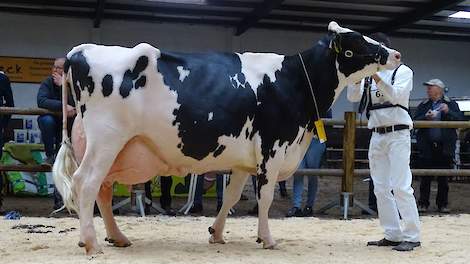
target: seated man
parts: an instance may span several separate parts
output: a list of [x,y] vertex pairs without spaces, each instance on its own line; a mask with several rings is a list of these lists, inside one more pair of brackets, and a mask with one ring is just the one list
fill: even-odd
[[[0,70],[0,106],[14,107],[14,103],[13,98],[10,82],[8,77]],[[0,118],[0,157],[2,156],[3,150],[3,146],[4,142],[3,137],[4,129],[6,128],[11,116],[9,115],[2,115]],[[2,203],[3,178],[3,175],[0,175],[0,211],[1,213]]]
[[[57,112],[62,112],[62,78],[65,60],[65,58],[59,58],[55,60],[51,75],[41,83],[37,97],[37,101],[38,107]],[[62,132],[62,116],[57,116],[49,114],[39,116],[38,122],[47,157],[45,163],[53,165],[55,155],[60,147]],[[67,114],[68,118],[72,118],[76,115],[73,99],[70,92],[69,94],[67,109]],[[54,189],[54,211],[62,206],[62,200],[56,189]],[[69,124],[68,131],[71,132],[71,128],[73,124],[73,118],[68,123]]]
[[[37,101],[38,107],[57,112],[62,112],[62,77],[65,58],[59,58],[55,60],[51,75],[41,83],[37,97]],[[56,116],[49,114],[39,116],[38,123],[41,133],[47,157],[45,163],[49,164],[53,164],[56,151],[60,146],[61,138],[62,120],[62,116]],[[67,117],[72,118],[76,113],[72,99],[69,95],[69,103],[67,106]],[[72,121],[68,124],[73,125]]]

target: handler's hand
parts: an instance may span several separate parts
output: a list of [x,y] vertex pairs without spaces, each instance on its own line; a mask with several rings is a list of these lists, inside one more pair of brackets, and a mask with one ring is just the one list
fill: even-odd
[[372,77],[376,84],[377,84],[383,80],[377,75],[379,74],[375,74],[373,75],[372,76]]

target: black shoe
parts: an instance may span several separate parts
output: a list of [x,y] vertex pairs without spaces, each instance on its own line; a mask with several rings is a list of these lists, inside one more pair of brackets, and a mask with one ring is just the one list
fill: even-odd
[[302,214],[303,214],[304,217],[312,217],[313,215],[313,208],[309,206],[306,206],[303,210]]
[[166,207],[168,208],[163,208],[165,212],[162,214],[169,216],[176,216],[176,211],[171,208],[172,207]]
[[256,204],[252,209],[248,211],[248,215],[257,216],[258,214],[258,205]]
[[293,208],[289,209],[286,215],[286,217],[303,217],[304,215],[302,211],[299,207],[291,207]]
[[394,247],[393,246],[393,250],[400,251],[410,251],[414,250],[414,248],[422,246],[420,242],[414,242],[404,241],[398,245]]
[[428,211],[428,206],[420,205],[418,207],[418,212],[421,213],[427,213]]
[[201,214],[203,210],[203,208],[202,204],[193,204],[193,205],[189,211],[189,213],[196,214]]
[[375,241],[371,241],[367,242],[367,246],[371,246],[386,247],[394,246],[398,246],[403,242],[397,242],[388,240],[384,238],[381,240]]
[[448,207],[444,206],[440,207],[438,207],[438,211],[439,213],[448,214],[450,213],[450,209]]

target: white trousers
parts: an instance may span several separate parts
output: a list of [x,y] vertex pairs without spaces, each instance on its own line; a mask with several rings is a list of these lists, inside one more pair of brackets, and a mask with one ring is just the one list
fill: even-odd
[[[405,241],[416,242],[420,241],[420,225],[418,212],[414,195],[414,191],[411,186],[412,180],[412,176],[410,168],[411,140],[409,130],[402,130],[384,134],[373,133],[370,141],[369,152],[370,171],[374,184],[374,190],[377,200],[378,213],[381,225],[385,231],[385,238],[392,241]],[[400,225],[400,214],[402,219],[402,225]]]

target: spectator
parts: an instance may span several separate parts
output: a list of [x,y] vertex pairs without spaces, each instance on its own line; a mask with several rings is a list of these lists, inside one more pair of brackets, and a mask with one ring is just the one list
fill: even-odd
[[[308,189],[306,205],[301,211],[302,195],[304,188],[304,175],[295,175],[293,183],[293,207],[289,209],[286,216],[289,217],[302,217],[313,216],[313,209],[318,188],[318,176],[308,176]],[[326,144],[320,142],[317,138],[313,138],[303,159],[299,165],[299,169],[315,169],[320,168],[321,161],[325,152],[326,148]],[[332,111],[328,110],[326,117],[328,118],[332,118]]]
[[[62,111],[62,77],[65,58],[59,58],[55,60],[51,75],[41,83],[37,97],[37,101],[38,107],[57,112]],[[53,164],[55,154],[60,146],[61,139],[62,117],[49,114],[39,116],[38,120],[38,124],[41,131],[42,138],[45,148],[46,155],[47,157],[45,163],[49,164]],[[67,116],[72,119],[76,113],[74,106],[73,100],[70,95],[67,107]],[[70,128],[73,123],[73,120],[70,121]]]
[[[62,78],[65,60],[65,58],[59,58],[54,61],[51,75],[41,83],[37,97],[37,101],[38,107],[57,112],[62,111]],[[42,139],[45,147],[46,157],[45,164],[54,164],[54,157],[61,143],[62,117],[49,114],[38,116],[38,124],[41,131]],[[72,97],[69,95],[67,109],[67,116],[72,119],[68,122],[69,126],[69,134],[73,123],[73,118],[76,113]],[[62,199],[57,190],[54,188],[54,208],[55,210],[62,207]]]
[[[420,152],[419,161],[420,167],[430,169],[449,169],[453,167],[454,163],[455,149],[457,136],[456,129],[442,128],[429,128],[427,129],[419,129],[417,133],[417,145]],[[427,87],[428,99],[419,104],[414,120],[454,121],[463,120],[463,115],[459,108],[457,103],[444,95],[445,84],[440,79],[433,79],[423,84]],[[438,190],[436,200],[436,204],[440,213],[449,213],[448,204],[448,193],[449,189],[447,177],[438,177]],[[422,177],[420,184],[420,197],[418,203],[420,212],[427,212],[429,206],[430,188],[432,177]]]
[[[289,217],[300,217],[313,216],[313,208],[315,200],[318,187],[318,176],[308,176],[308,189],[306,205],[302,211],[301,207],[302,199],[302,195],[304,188],[304,175],[295,175],[293,183],[293,207],[289,209],[286,216]],[[306,154],[300,164],[298,169],[315,169],[320,168],[321,161],[326,148],[326,143],[321,143],[317,138],[313,138],[311,143],[308,149]]]
[[223,201],[223,174],[208,173],[204,173],[206,174],[199,175],[197,179],[194,201],[193,205],[189,212],[191,213],[198,214],[202,213],[203,209],[203,202],[202,204],[203,195],[205,192],[204,184],[205,178],[210,179],[208,180],[215,178],[216,182],[217,204],[217,213],[221,209]]
[[[160,179],[161,194],[160,199],[160,203],[161,207],[165,212],[164,214],[171,216],[175,216],[176,212],[171,208],[172,197],[171,196],[171,189],[173,181],[171,176],[161,176]],[[145,183],[145,193],[147,198],[151,201],[152,201],[151,181],[149,181]],[[146,207],[146,213],[150,213],[150,208],[147,204]]]
[[[8,77],[0,70],[0,106],[14,107],[14,103],[13,98],[10,82]],[[10,115],[2,115],[0,118],[0,158],[3,153],[3,149],[4,141],[3,139],[4,135],[4,131],[6,128],[11,117]],[[2,204],[3,179],[3,175],[0,175],[0,210],[1,212]]]

